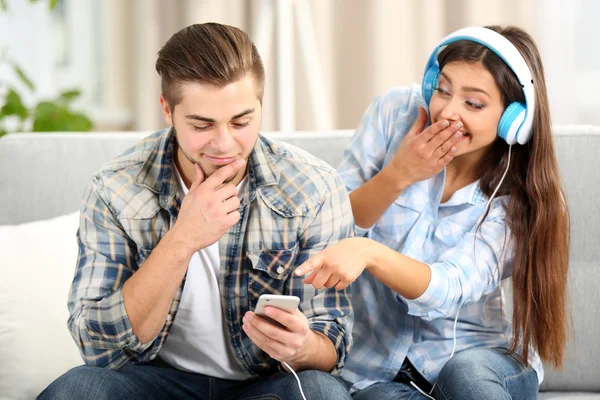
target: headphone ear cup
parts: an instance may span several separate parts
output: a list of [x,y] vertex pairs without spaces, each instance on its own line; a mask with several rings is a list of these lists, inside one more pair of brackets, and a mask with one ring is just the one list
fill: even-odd
[[526,112],[525,106],[521,103],[517,102],[513,102],[505,110],[500,119],[498,126],[498,135],[506,141],[510,145],[516,144],[520,128],[524,120]]
[[439,68],[436,64],[432,64],[426,71],[423,78],[422,87],[422,92],[425,103],[429,105],[434,90],[437,86],[439,77]]

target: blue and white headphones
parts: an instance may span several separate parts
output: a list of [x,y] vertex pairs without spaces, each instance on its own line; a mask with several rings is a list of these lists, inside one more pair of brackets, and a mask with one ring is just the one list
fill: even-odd
[[524,93],[525,103],[513,102],[506,108],[499,122],[498,129],[498,134],[510,145],[518,143],[523,145],[531,138],[533,131],[532,127],[535,107],[535,98],[532,75],[526,62],[519,51],[510,41],[500,34],[492,30],[481,27],[468,27],[456,31],[445,37],[432,53],[426,65],[422,86],[422,92],[425,102],[429,104],[434,91],[437,87],[440,73],[438,61],[438,55],[448,44],[462,40],[474,41],[488,48],[498,55],[512,70],[516,75]]

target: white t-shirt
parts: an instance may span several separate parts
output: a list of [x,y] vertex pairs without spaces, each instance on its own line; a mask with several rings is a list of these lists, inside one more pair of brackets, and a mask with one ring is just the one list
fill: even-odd
[[[212,245],[195,253],[191,258],[179,307],[175,318],[166,340],[159,353],[160,357],[177,369],[219,378],[233,380],[245,380],[251,378],[250,374],[244,369],[233,353],[227,331],[224,326],[224,318],[222,310],[219,283],[220,266],[219,241]],[[189,192],[176,168],[175,168],[179,184],[179,194],[182,199]],[[237,187],[239,194],[248,181],[246,176]]]

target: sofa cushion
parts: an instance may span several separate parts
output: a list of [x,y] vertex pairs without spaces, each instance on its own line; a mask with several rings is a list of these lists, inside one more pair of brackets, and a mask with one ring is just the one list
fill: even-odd
[[75,268],[78,251],[75,236],[79,221],[79,212],[47,220],[14,225],[0,226],[0,263],[2,274],[0,281],[0,363],[0,399],[33,399],[53,380],[72,367],[83,364],[78,350],[67,328],[68,311],[66,306],[69,289]]

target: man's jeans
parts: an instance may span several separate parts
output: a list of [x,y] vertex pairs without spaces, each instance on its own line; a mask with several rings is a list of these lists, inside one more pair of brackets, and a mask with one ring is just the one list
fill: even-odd
[[[302,400],[295,376],[290,374],[278,373],[270,377],[247,381],[236,381],[219,379],[177,370],[160,361],[143,364],[129,363],[117,370],[96,367],[82,366],[72,369],[60,377],[41,393],[38,399],[91,399],[95,400],[142,399],[181,399],[224,400],[235,399],[248,400],[269,399]],[[325,399],[330,400],[351,399],[348,391],[340,379],[324,372],[311,370],[298,373],[304,394],[308,400]]]
[[[465,399],[507,400],[512,399],[536,399],[538,391],[538,380],[536,371],[532,368],[524,365],[518,360],[516,355],[506,355],[502,349],[476,348],[457,353],[442,369],[435,385],[432,397],[438,400]],[[354,400],[419,400],[428,399],[409,384],[398,382],[376,383],[353,395]]]

